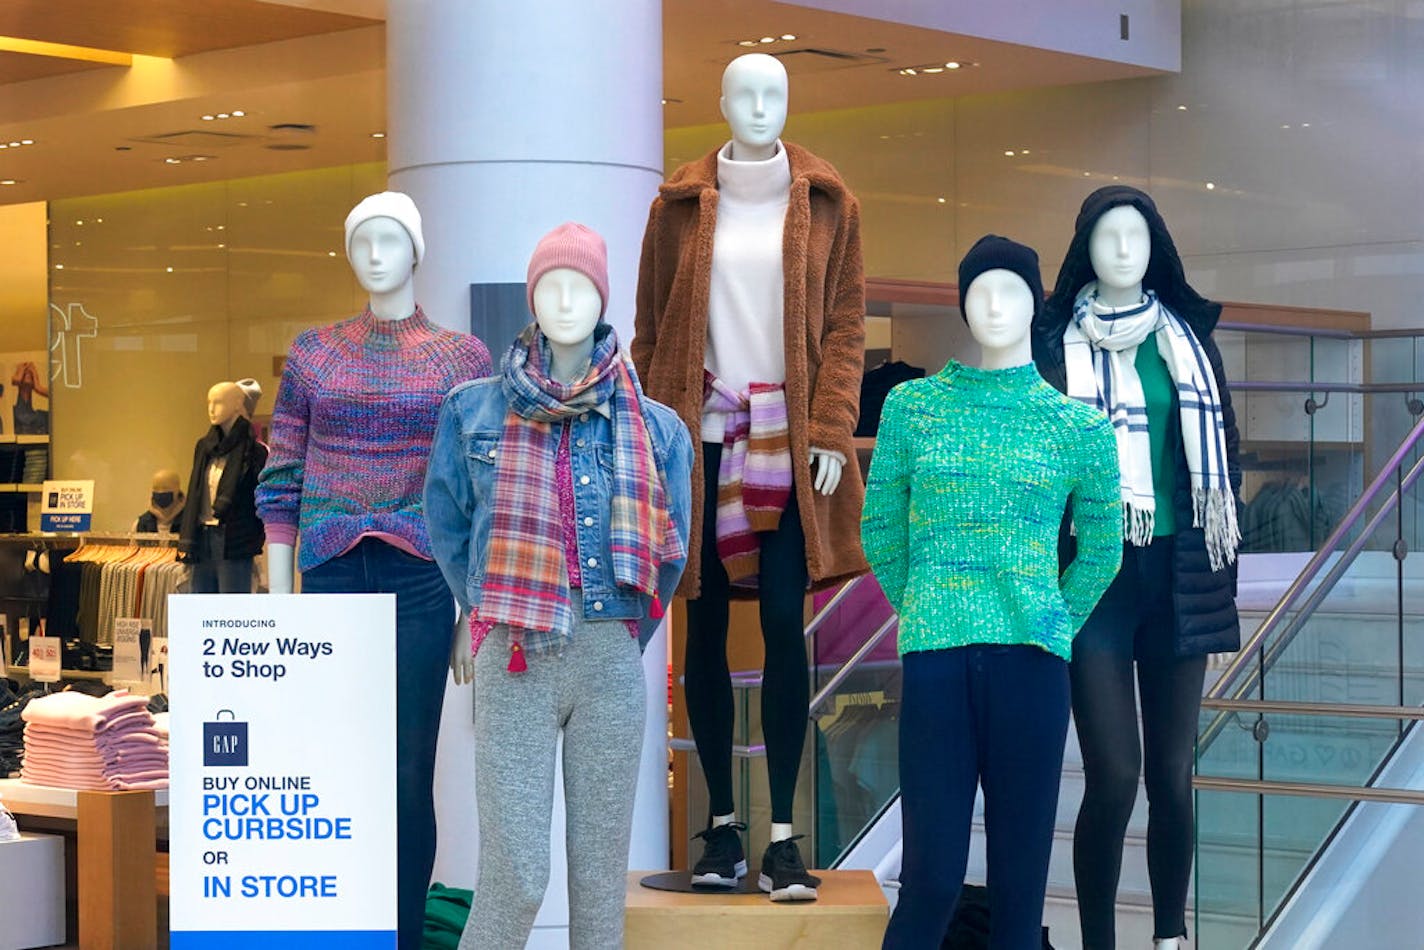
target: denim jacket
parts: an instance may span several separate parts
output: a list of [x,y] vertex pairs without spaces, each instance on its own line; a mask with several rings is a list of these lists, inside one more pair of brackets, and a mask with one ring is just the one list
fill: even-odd
[[[444,397],[425,481],[424,514],[435,558],[464,612],[480,602],[491,530],[495,469],[508,406],[499,376],[463,383]],[[570,420],[570,459],[572,467],[576,529],[583,587],[570,595],[582,595],[583,616],[589,620],[638,620],[640,648],[645,647],[661,621],[648,616],[652,597],[618,586],[614,578],[607,525],[610,517],[613,464],[612,425],[600,412],[587,412]],[[668,508],[686,549],[690,522],[692,447],[687,427],[670,408],[644,397],[644,415],[659,465],[665,475]],[[657,582],[662,604],[670,605],[686,561],[681,559],[662,563]]]

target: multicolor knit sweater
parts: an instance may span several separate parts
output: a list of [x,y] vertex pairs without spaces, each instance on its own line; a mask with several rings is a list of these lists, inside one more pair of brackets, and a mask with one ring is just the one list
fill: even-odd
[[362,535],[386,535],[426,558],[432,557],[421,506],[426,466],[443,396],[456,384],[491,374],[489,351],[477,337],[436,327],[418,308],[412,317],[392,321],[378,319],[368,310],[350,320],[300,333],[289,351],[273,413],[270,456],[257,490],[257,506],[271,543],[293,544],[301,531],[299,569],[307,570],[349,549]]
[[[1004,370],[981,370],[951,361],[939,374],[895,386],[885,403],[870,472],[862,523],[862,543],[878,581],[900,616],[899,653],[979,644],[1031,644],[1068,660],[1072,640],[1120,568],[1122,542],[1116,447],[1111,427],[1104,413],[1066,398],[1042,380],[1032,364]],[[1079,554],[1059,578],[1057,545],[1060,523],[1070,495]]]

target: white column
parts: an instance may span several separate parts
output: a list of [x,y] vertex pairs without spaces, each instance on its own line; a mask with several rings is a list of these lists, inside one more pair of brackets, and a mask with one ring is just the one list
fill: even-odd
[[[564,221],[578,221],[601,233],[608,244],[610,280],[609,318],[626,346],[631,339],[638,261],[648,207],[662,178],[662,41],[660,0],[541,0],[537,3],[457,0],[395,0],[388,7],[387,38],[389,187],[411,194],[422,212],[428,252],[416,275],[418,298],[432,321],[462,330],[469,327],[469,286],[473,283],[522,282],[537,238]],[[434,878],[450,884],[474,886],[478,839],[474,807],[470,687],[447,689],[436,785],[440,839]],[[648,709],[630,860],[632,868],[661,868],[667,864],[666,719],[666,635],[660,632],[644,655]],[[562,792],[558,792],[551,838],[553,873],[530,947],[557,947],[568,943]],[[496,364],[510,341],[486,339]]]

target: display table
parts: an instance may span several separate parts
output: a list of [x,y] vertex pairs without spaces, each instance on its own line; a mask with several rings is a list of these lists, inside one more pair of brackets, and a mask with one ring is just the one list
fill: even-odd
[[759,950],[804,950],[834,946],[838,950],[875,950],[881,946],[889,914],[888,903],[872,872],[864,870],[844,871],[814,870],[823,882],[816,901],[772,903],[765,894],[712,892],[684,893],[648,889],[638,882],[650,872],[640,871],[628,873],[625,930],[625,950],[653,950],[675,946],[683,950],[726,950],[755,947]]
[[156,862],[157,829],[161,818],[165,826],[169,791],[87,792],[30,785],[15,779],[0,780],[0,800],[24,825],[26,816],[74,824],[77,846],[79,921],[79,945],[86,950],[150,950],[157,945]]

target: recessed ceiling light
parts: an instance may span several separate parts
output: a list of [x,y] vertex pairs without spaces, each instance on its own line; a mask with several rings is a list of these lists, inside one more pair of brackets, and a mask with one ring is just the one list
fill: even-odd
[[230,114],[225,112],[220,112],[215,116],[219,119],[226,119],[230,117]]
[[166,272],[169,273],[173,273],[174,269],[171,265],[166,267]]
[[1287,123],[1288,124],[1283,124],[1279,127],[1283,130],[1289,130],[1291,127],[1291,125]]
[[225,248],[225,243],[220,243],[216,246],[220,249]]
[[207,121],[211,121],[215,119],[215,116],[211,114],[205,114],[201,116],[201,120]]
[[335,251],[328,251],[328,257],[333,257],[333,258],[337,256]]
[[0,150],[8,149],[8,145],[6,143],[0,142]]
[[1176,107],[1178,111],[1188,111],[1188,108],[1186,104],[1180,104]]
[[775,42],[776,37],[769,36],[765,36],[760,39],[760,44],[767,44]]
[[937,203],[945,204],[947,200],[945,197],[937,197]]
[[797,35],[788,33],[781,35],[780,39],[784,41],[793,41],[797,39]]
[[13,148],[17,148],[21,146],[21,141],[16,140],[9,142],[9,146]]
[[742,40],[738,42],[738,46],[748,47],[757,45],[757,41],[753,40]]
[[1303,123],[1301,123],[1301,128],[1309,128],[1311,127],[1311,123],[1307,122]]
[[9,186],[17,184],[17,180],[13,179],[0,179],[0,186]]
[[1030,154],[1030,150],[1028,149],[1021,149],[1020,151],[1022,155],[1028,155]]
[[928,67],[922,71],[928,74],[935,74],[940,73],[944,71],[944,67]]
[[75,221],[76,226],[82,226],[85,222],[81,219]]
[[1014,150],[1005,150],[1003,154],[1007,157],[1014,157],[1016,153]]
[[101,217],[95,219],[96,223],[103,223],[103,218]]
[[1088,171],[1084,171],[1083,173],[1083,177],[1090,177],[1090,172]]
[[380,131],[371,133],[370,137],[377,139],[382,139],[386,137],[386,133]]
[[34,144],[34,140],[30,139],[22,139],[21,142],[22,145],[30,145]]
[[54,269],[59,270],[65,269],[63,263],[58,263],[54,265]]
[[231,114],[233,118],[234,117],[241,117],[245,116],[245,112],[241,110],[233,110]]
[[1214,190],[1216,186],[1214,182],[1206,182],[1206,186],[1207,190]]
[[193,161],[201,162],[207,160],[209,156],[202,155],[198,155],[193,157]]
[[944,64],[946,69],[952,70],[961,68],[961,64],[956,61],[949,61]]

